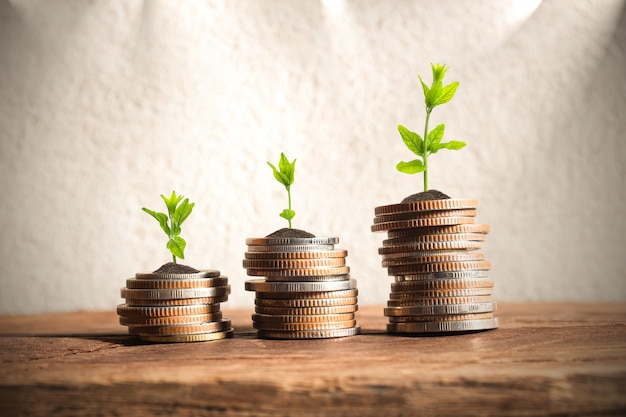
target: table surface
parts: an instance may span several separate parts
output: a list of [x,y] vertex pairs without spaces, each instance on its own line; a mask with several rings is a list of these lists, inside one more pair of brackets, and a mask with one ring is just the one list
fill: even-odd
[[504,416],[551,415],[626,415],[626,304],[529,303],[525,304],[500,303],[497,313],[501,328],[489,331],[447,336],[396,336],[385,333],[386,320],[380,307],[362,307],[356,316],[364,334],[345,338],[297,341],[257,339],[248,310],[230,310],[223,304],[224,315],[230,317],[236,330],[233,339],[186,344],[149,344],[128,335],[115,312],[85,312],[28,316],[0,316],[0,415],[190,415],[262,416],[293,415],[391,416],[396,415],[483,415]]

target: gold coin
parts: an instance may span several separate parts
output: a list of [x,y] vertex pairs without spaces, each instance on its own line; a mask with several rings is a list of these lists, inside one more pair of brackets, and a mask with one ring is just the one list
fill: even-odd
[[314,259],[337,258],[345,258],[348,254],[347,250],[334,249],[332,250],[310,251],[302,252],[282,252],[278,251],[270,252],[245,252],[245,258],[248,259]]
[[228,284],[228,277],[219,277],[217,278],[206,278],[182,280],[154,279],[141,279],[131,278],[126,280],[126,287],[129,289],[173,289],[196,288],[206,288],[224,286]]
[[176,306],[180,306],[200,304],[218,304],[228,300],[228,295],[224,295],[217,297],[208,297],[181,299],[164,300],[144,299],[138,299],[126,298],[126,304],[130,306],[140,307],[155,307]]
[[392,214],[376,216],[373,220],[374,224],[397,221],[417,219],[425,219],[447,217],[475,217],[477,213],[477,209],[459,209],[457,210],[450,210],[426,212],[409,212]]
[[413,291],[391,292],[390,295],[390,300],[419,300],[427,298],[439,298],[462,297],[489,296],[493,293],[492,288],[465,288],[463,289],[437,289]]
[[465,261],[463,262],[449,262],[433,263],[388,267],[387,270],[389,275],[412,275],[432,272],[453,271],[476,270],[488,270],[492,267],[489,261]]
[[423,235],[437,235],[435,236],[454,234],[487,234],[490,230],[490,226],[486,224],[457,224],[447,226],[443,225],[436,227],[408,228],[388,231],[388,238],[392,239],[409,237],[412,238]]
[[126,304],[121,304],[117,306],[117,311],[118,315],[126,317],[164,317],[181,316],[203,314],[215,313],[220,311],[220,304],[201,304],[178,306],[145,307],[130,306]]
[[403,203],[381,206],[375,208],[375,216],[398,213],[409,212],[422,212],[459,209],[474,208],[478,208],[478,201],[474,199],[442,199],[440,200],[432,200]]
[[355,313],[344,313],[342,314],[316,315],[277,315],[255,314],[252,315],[252,320],[259,323],[313,323],[326,322],[350,320],[355,320]]
[[413,242],[402,245],[384,246],[378,249],[378,254],[383,255],[413,252],[423,252],[430,251],[430,252],[443,251],[465,250],[466,251],[477,250],[481,248],[481,242],[477,241],[465,241],[459,240],[457,241],[443,241],[421,242]]
[[154,335],[139,335],[140,339],[148,342],[165,343],[176,343],[199,342],[217,340],[233,337],[234,330],[232,328],[225,331],[183,335],[166,336]]
[[263,330],[258,330],[257,335],[262,338],[277,339],[316,339],[331,338],[346,337],[360,334],[360,326],[356,325],[355,327],[343,329],[308,331],[285,331]]
[[321,258],[319,259],[289,259],[287,260],[283,259],[277,260],[273,259],[265,260],[255,260],[243,259],[243,268],[262,269],[297,269],[321,267],[330,267],[345,266],[345,258]]
[[476,320],[448,321],[449,322],[419,322],[391,323],[387,324],[387,331],[391,333],[433,333],[483,330],[494,329],[498,327],[498,318],[490,318],[492,319]]
[[445,217],[441,218],[415,219],[408,220],[393,221],[375,224],[371,226],[371,232],[390,231],[400,229],[408,229],[445,226],[470,224],[474,222],[474,217]]
[[459,241],[464,242],[483,242],[486,238],[485,233],[453,233],[441,234],[443,233],[435,234],[418,234],[412,233],[405,237],[397,237],[383,240],[383,247],[406,246],[410,246],[416,244],[443,243]]
[[448,290],[474,288],[482,288],[493,289],[494,285],[494,281],[489,278],[461,278],[457,279],[430,279],[407,281],[392,282],[391,287],[392,292],[405,292],[431,290]]
[[128,326],[165,326],[187,324],[197,324],[212,321],[218,321],[222,319],[222,312],[215,313],[166,317],[126,317],[120,316],[119,321],[121,325]]
[[387,307],[411,307],[415,306],[419,307],[428,306],[436,306],[462,304],[474,304],[489,303],[491,300],[491,296],[455,296],[431,298],[412,299],[394,300],[387,300]]
[[408,265],[414,265],[438,263],[451,262],[484,261],[486,256],[482,253],[471,252],[465,251],[461,251],[457,252],[449,252],[433,255],[423,255],[423,252],[418,252],[398,254],[386,255],[381,263],[383,267],[394,267]]
[[201,324],[158,326],[129,326],[129,333],[137,335],[159,335],[163,336],[170,335],[185,335],[202,333],[226,331],[231,328],[231,320],[228,318],[223,318],[219,321],[199,323]]
[[284,307],[271,307],[255,306],[255,313],[259,314],[274,315],[327,315],[348,313],[352,313],[358,310],[358,306],[355,304],[353,305],[346,305],[327,307],[300,307],[296,308]]
[[358,289],[352,289],[331,291],[311,292],[296,292],[298,293],[290,292],[256,292],[256,299],[274,299],[278,300],[285,299],[320,299],[341,298],[358,297]]
[[272,270],[268,269],[247,269],[247,274],[251,276],[278,276],[276,277],[285,276],[302,277],[304,276],[347,275],[350,270],[348,266],[344,266],[340,267],[323,267],[313,268],[291,269],[276,269]]
[[389,323],[399,323],[422,322],[437,322],[458,321],[477,320],[494,319],[494,312],[488,312],[486,313],[462,314],[440,315],[410,316],[388,317]]
[[329,322],[307,323],[271,323],[265,322],[263,323],[253,322],[253,327],[257,329],[268,330],[291,331],[297,332],[306,331],[333,330],[338,329],[351,328],[356,325],[356,320],[348,320],[344,321]]
[[255,299],[255,305],[267,307],[287,307],[291,308],[300,307],[328,307],[344,305],[353,305],[357,303],[357,297],[351,297],[349,298],[340,298],[318,299],[284,299],[280,300],[270,299]]

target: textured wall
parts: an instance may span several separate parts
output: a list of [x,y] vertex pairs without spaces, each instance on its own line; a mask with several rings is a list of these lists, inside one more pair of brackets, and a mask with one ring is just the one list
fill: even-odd
[[390,281],[376,251],[385,235],[369,232],[375,206],[394,203],[421,188],[421,177],[397,173],[395,163],[412,157],[395,130],[398,123],[419,131],[425,119],[418,73],[430,80],[430,61],[450,65],[446,81],[461,81],[455,100],[433,112],[432,123],[446,123],[446,138],[465,140],[469,146],[458,152],[442,151],[431,159],[430,185],[453,196],[479,199],[479,220],[493,227],[484,247],[496,285],[496,301],[549,300],[626,301],[626,18],[623,0],[582,1],[546,0],[539,5],[525,0],[371,1],[257,0],[253,1],[60,1],[0,0],[0,245],[0,314],[115,308],[121,301],[118,290],[134,272],[152,270],[169,260],[161,230],[140,207],[162,208],[159,194],[178,190],[197,204],[182,232],[188,243],[185,264],[222,270],[234,288],[227,307],[251,306],[253,294],[244,291],[245,272],[241,265],[247,237],[262,237],[286,224],[278,215],[287,202],[284,190],[273,178],[265,161],[276,162],[281,151],[298,160],[293,192],[294,226],[321,235],[338,236],[359,287],[361,305],[386,302]]

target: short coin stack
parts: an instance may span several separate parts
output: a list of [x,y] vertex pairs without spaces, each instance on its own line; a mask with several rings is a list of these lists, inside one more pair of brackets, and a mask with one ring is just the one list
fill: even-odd
[[478,202],[474,200],[462,199],[443,199],[411,202],[376,207],[374,222],[371,228],[373,232],[388,231],[388,237],[378,251],[382,258],[382,264],[395,279],[391,286],[390,298],[383,314],[390,319],[386,330],[391,333],[441,333],[474,331],[498,328],[498,320],[494,315],[495,305],[491,298],[494,284],[488,275],[490,264],[478,250],[490,229],[488,225],[474,223]]
[[137,273],[135,278],[126,279],[126,287],[121,289],[121,295],[127,302],[117,307],[120,324],[128,327],[130,333],[146,341],[164,343],[208,341],[232,337],[233,332],[230,319],[221,317],[220,303],[227,300],[230,289],[227,277],[223,276],[216,270],[206,270],[195,273]]
[[356,324],[355,313],[357,309],[357,292],[355,280],[349,277],[349,268],[344,261],[348,251],[333,248],[339,239],[335,237],[289,238],[267,237],[246,239],[248,247],[243,264],[249,276],[266,277],[246,281],[244,289],[256,292],[253,326],[258,330],[258,336],[262,338],[281,339],[312,339],[344,337],[360,333],[360,327]]

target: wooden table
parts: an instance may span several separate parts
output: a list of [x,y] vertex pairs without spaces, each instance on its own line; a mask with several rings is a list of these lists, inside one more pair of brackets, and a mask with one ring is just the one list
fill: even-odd
[[513,416],[544,415],[626,415],[626,304],[588,304],[554,303],[546,304],[499,304],[500,329],[461,335],[433,337],[405,337],[386,335],[382,307],[361,307],[357,318],[364,335],[335,339],[299,341],[259,340],[251,326],[250,310],[230,310],[223,304],[223,312],[232,319],[236,332],[234,339],[188,344],[145,344],[126,334],[114,311],[30,316],[0,317],[0,415],[80,416],[193,415],[260,416],[290,415],[301,416],[325,415],[361,416],[450,415]]

